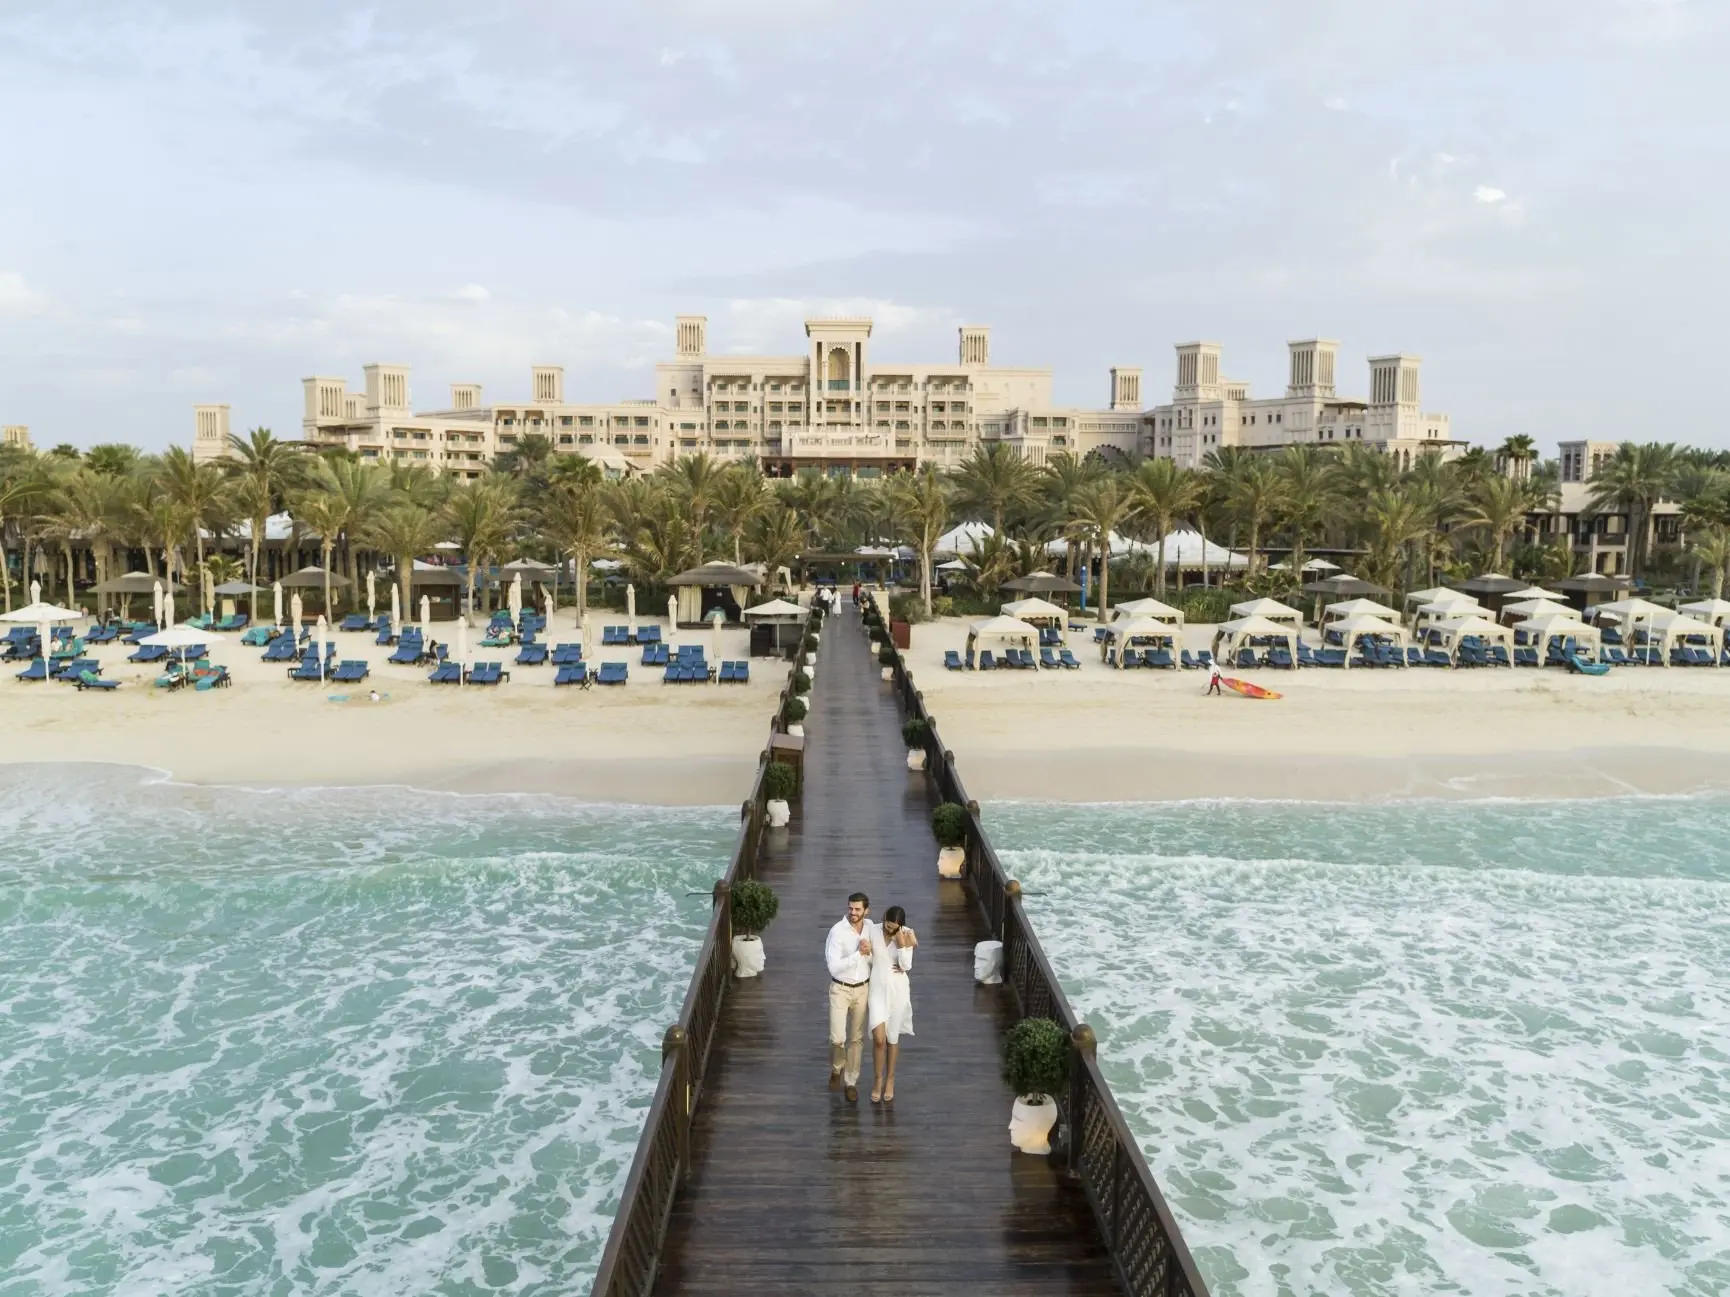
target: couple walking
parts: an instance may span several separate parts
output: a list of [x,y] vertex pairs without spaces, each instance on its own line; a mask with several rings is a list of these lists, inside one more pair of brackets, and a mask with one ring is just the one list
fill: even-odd
[[909,975],[917,939],[900,906],[889,907],[880,925],[869,918],[869,897],[857,891],[848,897],[846,916],[831,928],[824,947],[831,984],[829,989],[830,1091],[845,1088],[845,1099],[857,1102],[865,1030],[871,1031],[874,1070],[871,1102],[893,1103],[899,1036],[913,1034]]

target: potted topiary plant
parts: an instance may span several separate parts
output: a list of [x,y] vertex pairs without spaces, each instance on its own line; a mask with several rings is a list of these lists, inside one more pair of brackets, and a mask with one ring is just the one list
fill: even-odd
[[783,762],[771,762],[765,770],[763,780],[766,803],[765,809],[770,827],[785,827],[790,822],[790,800],[797,791],[797,774],[791,765]]
[[1059,1024],[1048,1017],[1025,1018],[1008,1032],[1004,1044],[1004,1077],[1016,1095],[1009,1130],[1014,1147],[1027,1154],[1046,1155],[1050,1153],[1049,1136],[1059,1114],[1055,1097],[1067,1084],[1071,1062],[1071,1042]]
[[802,696],[810,691],[812,680],[810,673],[805,669],[800,669],[795,672],[792,682],[793,694]]
[[901,733],[907,750],[907,766],[909,770],[919,771],[925,769],[927,756],[926,745],[929,734],[929,727],[925,721],[915,718],[904,723]]
[[733,975],[743,978],[759,976],[765,966],[766,954],[761,935],[778,913],[778,896],[768,885],[756,880],[745,880],[734,885],[731,891],[731,910],[734,933],[731,944]]
[[967,831],[967,813],[965,807],[953,802],[945,802],[936,808],[932,816],[932,830],[941,848],[936,866],[941,877],[954,879],[962,877],[965,861],[964,845]]
[[788,700],[786,711],[787,734],[795,736],[803,736],[804,732],[803,722],[808,714],[808,707],[804,699],[799,697],[795,697]]
[[893,669],[898,659],[897,652],[893,644],[885,641],[879,649],[878,658],[881,668],[882,679],[886,681],[893,679]]

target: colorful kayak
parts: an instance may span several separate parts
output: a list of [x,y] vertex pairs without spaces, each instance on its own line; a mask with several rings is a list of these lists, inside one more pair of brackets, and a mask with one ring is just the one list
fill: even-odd
[[1256,699],[1277,700],[1283,696],[1278,692],[1270,690],[1250,682],[1230,677],[1220,676],[1220,682],[1222,686],[1235,692],[1244,697]]

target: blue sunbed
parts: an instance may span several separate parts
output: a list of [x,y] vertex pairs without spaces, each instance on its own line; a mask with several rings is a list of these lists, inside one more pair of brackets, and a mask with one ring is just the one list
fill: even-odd
[[549,651],[547,645],[524,643],[514,661],[518,665],[542,665],[546,663]]
[[1080,664],[1069,648],[1065,647],[1060,650],[1058,655],[1061,665],[1066,669],[1079,669]]
[[316,653],[308,655],[295,667],[288,670],[287,677],[290,681],[303,682],[318,682],[325,678]]
[[22,672],[16,673],[16,678],[21,681],[41,681],[49,679],[48,664],[46,660],[38,657]]
[[944,660],[945,668],[951,670],[961,670],[963,666],[959,652],[955,650],[946,650]]
[[585,686],[589,683],[585,665],[578,661],[559,665],[553,684],[557,686],[572,685]]
[[476,685],[498,685],[501,681],[509,678],[499,662],[476,662],[464,677],[468,683]]
[[596,678],[596,683],[604,685],[624,685],[628,683],[628,664],[624,662],[607,662],[600,665]]
[[1047,669],[1058,669],[1061,665],[1052,647],[1043,645],[1040,650],[1040,666]]
[[405,637],[398,645],[392,654],[386,660],[388,664],[415,665],[420,662],[424,654],[424,646],[419,640],[411,641]]
[[998,664],[993,653],[988,650],[980,650],[978,667],[981,671],[997,669]]
[[343,683],[357,683],[367,678],[370,673],[369,665],[364,660],[342,660],[330,677],[333,681]]
[[458,663],[444,662],[438,665],[428,678],[429,683],[436,684],[460,684],[462,679],[461,669]]
[[85,671],[80,673],[75,682],[76,688],[80,691],[91,689],[109,691],[119,688],[120,681],[101,679],[94,671]]

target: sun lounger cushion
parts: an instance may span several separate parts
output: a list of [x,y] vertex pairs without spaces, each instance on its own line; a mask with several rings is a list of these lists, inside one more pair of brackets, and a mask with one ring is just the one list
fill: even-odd
[[440,684],[456,684],[461,682],[461,667],[455,663],[445,662],[438,665],[428,678],[429,683]]
[[951,670],[961,670],[963,665],[958,650],[948,650],[945,652],[944,663],[945,668]]
[[587,673],[585,665],[579,662],[560,665],[553,682],[555,686],[574,685],[583,685],[587,683]]

